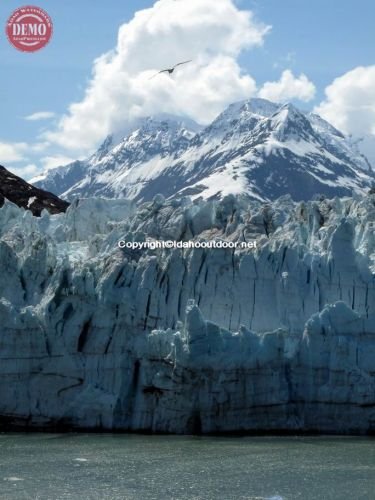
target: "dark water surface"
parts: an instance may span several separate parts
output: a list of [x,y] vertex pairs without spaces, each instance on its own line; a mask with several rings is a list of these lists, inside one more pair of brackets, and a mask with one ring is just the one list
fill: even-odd
[[43,500],[72,499],[76,500],[97,499],[129,500],[208,499],[238,500],[245,499],[299,499],[310,500],[325,499],[375,499],[375,440],[368,438],[324,437],[178,437],[98,434],[15,434],[0,434],[0,498],[8,500],[36,499]]

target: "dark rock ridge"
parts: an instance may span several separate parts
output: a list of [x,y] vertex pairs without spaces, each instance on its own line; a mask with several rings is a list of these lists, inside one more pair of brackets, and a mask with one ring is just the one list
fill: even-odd
[[7,199],[18,206],[29,210],[36,216],[40,216],[43,209],[46,209],[49,213],[54,214],[65,212],[69,205],[69,203],[59,198],[55,195],[51,193],[35,187],[29,184],[21,178],[15,175],[2,166],[0,166],[0,207],[3,206],[5,199]]

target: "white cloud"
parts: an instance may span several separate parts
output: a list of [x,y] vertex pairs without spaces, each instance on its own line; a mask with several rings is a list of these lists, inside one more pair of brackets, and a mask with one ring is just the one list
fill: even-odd
[[314,98],[316,90],[315,85],[308,79],[306,75],[302,74],[298,77],[295,77],[291,70],[285,70],[282,74],[280,80],[275,82],[266,82],[262,87],[258,93],[259,97],[276,102],[283,102],[296,99],[306,102]]
[[34,121],[47,120],[52,118],[55,117],[55,113],[54,112],[46,111],[39,111],[41,112],[36,112],[27,116],[24,117],[25,120],[30,121]]
[[326,98],[320,105],[315,108],[315,111],[328,121],[344,132],[358,135],[375,134],[375,65],[364,67],[358,67],[335,79],[325,90]]
[[24,179],[29,179],[36,174],[39,170],[36,164],[26,164],[28,165],[18,167],[14,166],[7,169],[16,175]]
[[50,143],[48,142],[38,142],[31,145],[31,148],[33,152],[38,153],[45,151],[50,147]]
[[0,163],[10,163],[20,161],[25,159],[24,153],[28,150],[28,145],[25,143],[12,143],[0,142]]
[[76,160],[78,158],[72,158],[67,156],[61,155],[57,155],[53,156],[48,156],[43,158],[42,157],[40,161],[43,166],[44,169],[47,170],[60,166],[62,166],[72,162]]
[[[185,2],[172,0],[159,0],[151,8],[138,11],[132,20],[120,27],[117,46],[114,50],[100,57],[94,62],[93,75],[82,101],[71,105],[68,112],[60,121],[57,129],[44,135],[46,139],[66,148],[81,151],[90,150],[110,132],[115,131],[136,117],[163,112],[188,116],[202,123],[210,122],[225,106],[234,101],[253,96],[257,87],[251,76],[242,74],[237,59],[242,50],[262,45],[270,27],[256,21],[251,12],[238,9],[232,0],[190,0]],[[171,77],[165,74],[150,79],[157,71],[192,58],[192,63],[179,67]]]

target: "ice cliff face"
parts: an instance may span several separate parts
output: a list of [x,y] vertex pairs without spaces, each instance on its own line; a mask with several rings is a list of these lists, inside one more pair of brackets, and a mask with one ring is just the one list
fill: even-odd
[[[266,205],[230,196],[220,201],[193,202],[185,198],[165,202],[161,196],[138,207],[127,201],[90,199],[73,203],[65,214],[53,215],[43,212],[40,219],[6,201],[0,212],[0,413],[2,425],[55,426],[173,432],[205,432],[267,430],[306,430],[324,432],[373,432],[375,424],[375,195],[362,198],[326,199],[297,204],[287,197]],[[257,241],[257,250],[227,249],[119,250],[118,240],[141,241],[151,239]]]

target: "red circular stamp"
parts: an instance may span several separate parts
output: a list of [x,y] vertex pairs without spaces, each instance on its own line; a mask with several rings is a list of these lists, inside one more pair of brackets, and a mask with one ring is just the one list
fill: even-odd
[[9,42],[16,48],[21,51],[28,52],[34,52],[39,50],[46,46],[52,37],[53,29],[53,24],[51,19],[47,12],[40,8],[35,6],[24,6],[18,8],[12,13],[7,22],[6,28],[6,32]]

